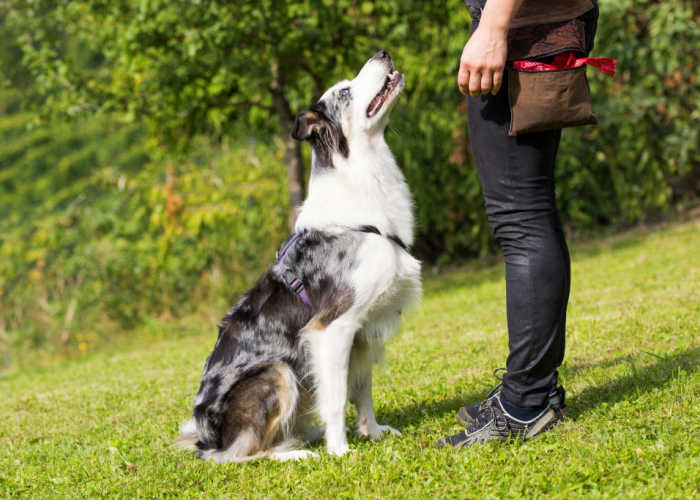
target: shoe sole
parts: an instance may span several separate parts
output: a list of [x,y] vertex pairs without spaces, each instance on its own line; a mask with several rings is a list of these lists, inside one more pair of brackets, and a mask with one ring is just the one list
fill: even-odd
[[465,427],[467,427],[473,420],[469,414],[467,412],[465,408],[460,408],[456,414],[456,419],[459,424]]
[[522,439],[526,441],[533,439],[550,430],[564,421],[568,412],[566,407],[559,410],[561,413],[561,417],[550,407],[548,418],[548,420],[539,425],[537,425],[531,428],[527,429]]

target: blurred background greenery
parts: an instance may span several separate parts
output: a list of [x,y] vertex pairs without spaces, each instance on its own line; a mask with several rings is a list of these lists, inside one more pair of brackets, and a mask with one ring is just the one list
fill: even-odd
[[[0,352],[6,365],[25,352],[70,353],[82,352],[151,318],[165,319],[205,311],[218,317],[273,259],[274,251],[287,234],[290,210],[302,197],[309,152],[287,138],[293,115],[338,79],[349,78],[379,47],[388,50],[407,79],[405,95],[394,111],[387,138],[405,172],[415,197],[418,227],[417,254],[429,264],[440,266],[496,251],[483,210],[480,189],[468,146],[464,102],[455,85],[459,55],[467,38],[469,18],[461,0],[414,2],[236,0],[232,2],[197,0],[7,0],[0,4]],[[557,197],[568,231],[577,233],[616,229],[695,204],[700,193],[700,153],[698,131],[700,8],[697,1],[602,0],[595,55],[618,59],[618,73],[613,79],[588,71],[599,126],[565,130],[559,157]]]

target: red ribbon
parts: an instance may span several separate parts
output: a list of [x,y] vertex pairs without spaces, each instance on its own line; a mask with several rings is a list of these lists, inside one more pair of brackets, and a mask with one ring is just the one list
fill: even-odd
[[595,58],[589,57],[577,58],[575,53],[571,52],[556,54],[550,64],[536,61],[514,61],[513,64],[514,69],[524,71],[551,71],[565,69],[576,68],[587,64],[610,76],[614,76],[617,60],[610,58]]

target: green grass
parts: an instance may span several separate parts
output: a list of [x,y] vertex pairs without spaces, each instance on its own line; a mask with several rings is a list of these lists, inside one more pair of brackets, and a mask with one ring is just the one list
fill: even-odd
[[698,498],[700,483],[700,348],[696,340],[700,323],[700,219],[573,245],[573,272],[566,359],[560,373],[569,395],[570,418],[564,425],[534,441],[504,445],[487,445],[465,450],[435,449],[431,446],[441,436],[458,430],[453,414],[461,404],[482,398],[494,383],[490,371],[503,364],[506,354],[503,266],[478,263],[437,276],[427,276],[422,307],[406,318],[401,334],[388,345],[387,366],[376,369],[375,401],[379,420],[400,429],[404,435],[373,444],[350,434],[352,453],[340,459],[327,455],[318,443],[321,459],[297,463],[260,462],[221,466],[205,463],[170,446],[179,422],[187,418],[202,366],[215,338],[214,319],[150,325],[148,330],[163,329],[159,340],[150,336],[73,360],[12,374],[0,380],[3,408],[0,420],[0,497],[286,497],[299,498],[372,497],[417,498],[433,497],[486,498],[551,497]]

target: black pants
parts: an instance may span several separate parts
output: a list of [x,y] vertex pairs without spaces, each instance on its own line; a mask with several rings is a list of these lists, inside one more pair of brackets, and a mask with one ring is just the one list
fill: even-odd
[[[562,130],[542,132],[511,137],[508,133],[509,117],[507,72],[504,80],[499,94],[468,99],[468,121],[471,146],[482,186],[488,219],[496,239],[502,247],[506,266],[506,288],[509,349],[506,374],[503,379],[503,397],[512,404],[523,407],[538,407],[545,403],[549,391],[557,383],[557,370],[564,358],[566,312],[570,288],[570,257],[556,206],[553,173]],[[587,53],[592,50],[597,27],[598,7],[594,0],[594,8],[579,18],[585,22]],[[483,7],[483,0],[467,1],[472,17],[472,34],[478,26],[480,11],[471,4]]]
[[507,315],[510,353],[507,360],[507,372],[503,379],[503,396],[512,404],[524,407],[534,407],[543,405],[550,390],[557,381],[557,368],[563,360],[565,345],[565,324],[570,285],[570,258],[555,201],[553,170],[562,130],[528,134],[515,137],[508,136],[509,111],[506,80],[498,94],[468,99],[468,117],[470,141],[482,186],[488,219],[496,239],[502,247],[506,266]]

